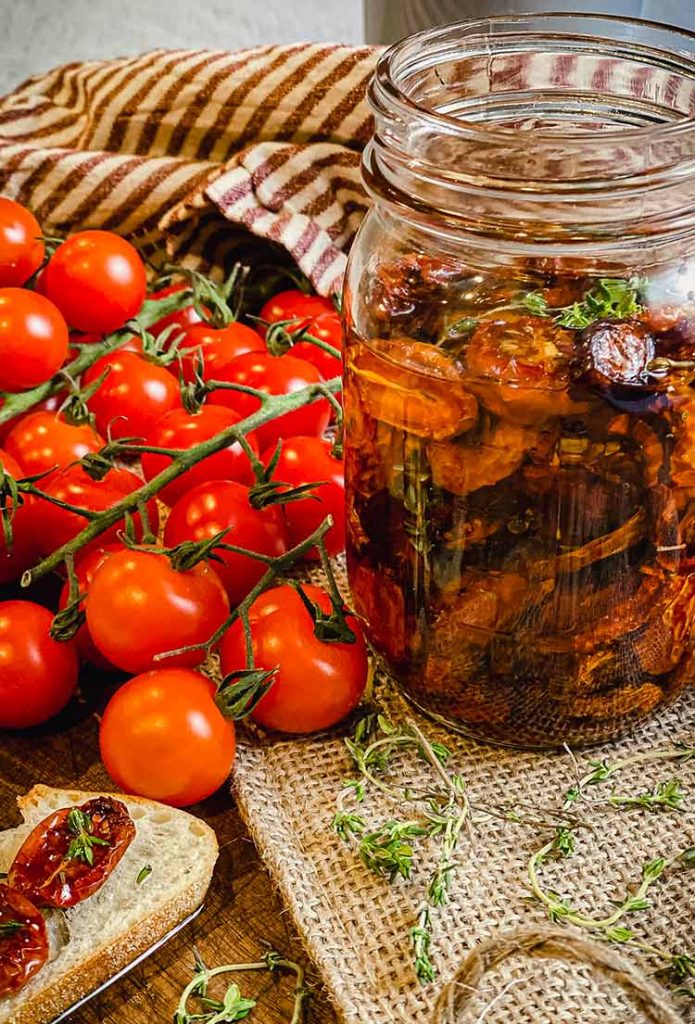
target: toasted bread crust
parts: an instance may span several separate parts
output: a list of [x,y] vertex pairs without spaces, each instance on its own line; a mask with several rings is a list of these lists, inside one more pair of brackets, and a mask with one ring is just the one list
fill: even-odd
[[[12,1016],[12,1024],[45,1024],[120,971],[153,945],[202,903],[209,884],[217,857],[218,849],[216,837],[212,829],[201,822],[200,850],[196,865],[200,868],[199,876],[185,887],[174,893],[154,913],[141,919],[114,942],[97,944],[90,955],[43,987],[36,991],[16,1008]],[[159,806],[155,802],[122,794],[98,794],[77,790],[56,790],[43,785],[35,785],[30,792],[17,798],[18,805],[25,819],[31,818],[44,802],[55,794],[60,794],[66,805],[83,802],[97,795],[108,795],[131,804],[136,803],[150,808]],[[2,1005],[4,1000],[0,997],[0,1020],[3,1020]]]

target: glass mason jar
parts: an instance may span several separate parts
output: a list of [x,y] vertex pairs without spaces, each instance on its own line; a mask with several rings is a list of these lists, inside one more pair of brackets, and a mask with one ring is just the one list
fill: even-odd
[[364,155],[364,178],[374,203],[352,248],[344,293],[346,466],[348,493],[348,571],[355,609],[365,618],[369,637],[410,699],[425,711],[478,738],[530,747],[593,743],[609,738],[672,702],[694,678],[695,583],[695,35],[650,23],[591,16],[540,15],[461,23],[412,36],[383,54],[370,88],[376,132]]

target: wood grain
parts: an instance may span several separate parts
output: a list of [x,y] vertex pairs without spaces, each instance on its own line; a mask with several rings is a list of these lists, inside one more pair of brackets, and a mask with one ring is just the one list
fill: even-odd
[[[268,944],[288,957],[306,963],[306,956],[229,794],[222,791],[192,810],[215,828],[220,845],[220,856],[204,910],[198,918],[149,959],[71,1018],[70,1024],[157,1024],[171,1021],[181,991],[190,979],[194,945],[207,965],[259,960]],[[0,828],[10,827],[20,821],[14,798],[38,782],[61,787],[75,786],[93,790],[114,789],[99,760],[97,715],[106,693],[98,683],[86,688],[87,697],[47,728],[28,734],[0,734]],[[292,1004],[292,976],[278,977],[249,973],[236,976],[243,994],[259,1001],[249,1020],[255,1024],[285,1024],[290,1020]],[[306,1019],[312,1024],[336,1024],[337,1019],[320,988],[320,984],[310,969],[307,979],[314,990]]]

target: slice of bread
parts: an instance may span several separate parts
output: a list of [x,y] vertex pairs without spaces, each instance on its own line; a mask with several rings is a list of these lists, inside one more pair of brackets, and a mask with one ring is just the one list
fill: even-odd
[[[124,856],[99,891],[67,911],[52,910],[48,914],[50,945],[49,961],[21,991],[11,997],[0,997],[0,1024],[45,1024],[134,960],[201,904],[210,882],[219,849],[214,832],[204,822],[183,811],[135,797],[109,793],[128,807],[137,832]],[[17,801],[25,823],[0,834],[0,871],[7,871],[21,843],[37,823],[55,810],[82,803],[98,794],[36,786]],[[136,881],[140,872],[148,864],[153,870],[139,885]]]

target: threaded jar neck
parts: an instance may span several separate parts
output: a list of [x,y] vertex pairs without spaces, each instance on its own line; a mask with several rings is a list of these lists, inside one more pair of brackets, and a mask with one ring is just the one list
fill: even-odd
[[364,155],[364,180],[370,193],[394,212],[440,231],[516,239],[520,244],[597,242],[619,247],[645,237],[670,241],[695,233],[695,34],[649,22],[593,15],[518,15],[467,22],[419,33],[388,49],[380,59],[368,93],[375,117],[375,134]]

